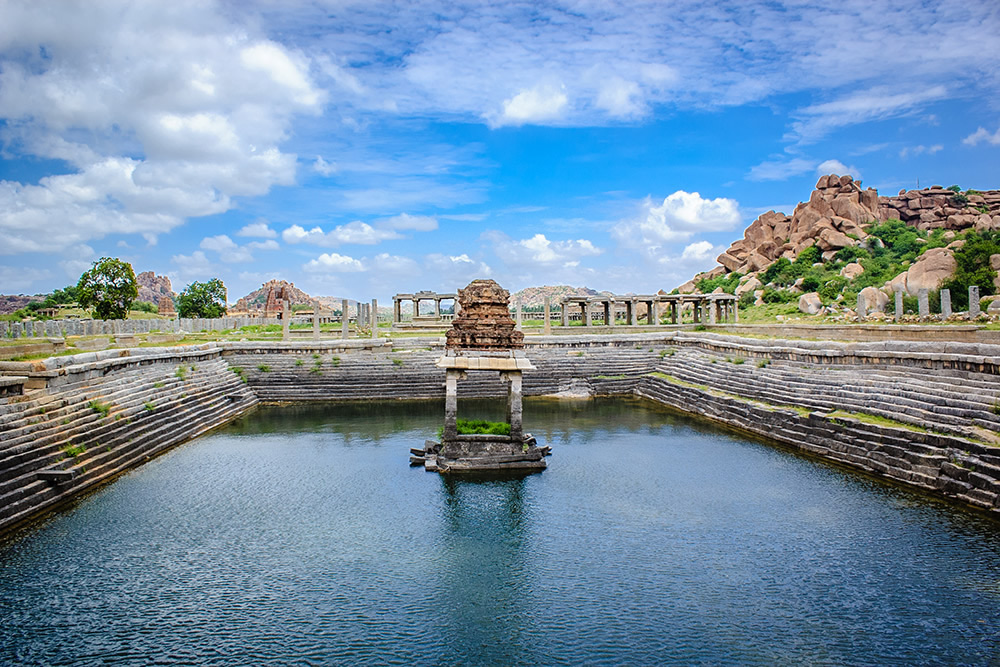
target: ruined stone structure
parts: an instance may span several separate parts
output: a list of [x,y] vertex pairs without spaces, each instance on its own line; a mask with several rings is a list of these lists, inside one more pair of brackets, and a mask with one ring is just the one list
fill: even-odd
[[[524,354],[523,333],[517,330],[508,310],[509,293],[492,280],[476,280],[458,294],[462,310],[447,334],[446,353],[436,364],[446,372],[445,421],[441,443],[427,442],[424,450],[414,449],[411,464],[424,464],[425,469],[445,473],[461,473],[491,471],[537,471],[545,468],[547,449],[538,447],[532,437],[525,437],[522,424],[522,372],[535,368]],[[459,434],[457,426],[458,412],[458,383],[470,371],[497,371],[507,388],[507,422],[510,427],[510,435]]]
[[[444,324],[449,323],[459,311],[459,301],[457,295],[453,293],[438,293],[430,291],[422,291],[414,293],[401,293],[393,296],[393,328],[410,327],[424,327],[439,328]],[[413,316],[409,322],[403,321],[402,307],[404,302],[412,302]],[[421,314],[420,309],[421,302],[430,301],[434,303],[434,314]],[[442,313],[442,302],[452,300],[454,304],[454,314]]]
[[158,314],[162,316],[172,317],[176,317],[177,315],[173,300],[168,296],[163,296],[159,298],[158,309]]
[[509,292],[491,280],[476,280],[463,290],[459,290],[458,301],[461,307],[461,314],[457,316],[446,336],[448,349],[456,350],[503,350],[522,349],[524,345],[522,332],[516,330],[508,308]]
[[285,312],[287,311],[288,301],[284,285],[271,284],[267,296],[263,312],[263,317],[271,317],[286,318]]
[[703,323],[739,322],[737,297],[729,294],[719,293],[704,295],[693,294],[630,296],[565,297],[561,302],[561,325],[567,327],[575,309],[579,311],[583,326],[593,326],[596,313],[605,326],[616,326],[617,315],[624,314],[625,326],[636,326],[640,324],[640,306],[644,306],[645,325],[656,325],[660,323],[661,305],[669,311],[671,324],[682,324],[682,314],[687,310],[691,310],[694,323]]

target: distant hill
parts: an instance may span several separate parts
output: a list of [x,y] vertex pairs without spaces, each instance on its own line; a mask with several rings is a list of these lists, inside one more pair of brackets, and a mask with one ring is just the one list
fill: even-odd
[[265,306],[270,289],[284,287],[291,304],[303,304],[312,305],[314,297],[295,287],[293,283],[281,280],[272,280],[265,283],[259,288],[240,298],[233,306],[234,311],[245,311]]
[[33,296],[19,295],[0,295],[0,314],[10,314],[26,306],[32,301],[36,301],[40,302],[45,300],[48,294],[38,294]]
[[611,293],[607,292],[601,292],[585,287],[575,287],[564,285],[552,286],[530,287],[521,290],[511,295],[512,305],[519,296],[524,307],[542,307],[546,296],[550,297],[551,304],[556,304],[561,299],[568,296],[596,296]]
[[165,276],[159,276],[150,270],[136,275],[139,290],[137,300],[148,302],[158,306],[160,298],[164,296],[168,296],[172,299],[176,299],[177,295],[173,292],[170,280]]

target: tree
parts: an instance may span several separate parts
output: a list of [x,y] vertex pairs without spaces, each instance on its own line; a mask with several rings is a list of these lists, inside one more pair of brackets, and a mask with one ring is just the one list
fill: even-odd
[[178,315],[183,318],[212,318],[224,316],[226,312],[226,289],[221,280],[214,278],[204,283],[196,282],[191,283],[179,294],[178,303]]
[[95,316],[103,320],[112,319],[125,319],[128,315],[130,305],[138,297],[138,285],[132,266],[128,263],[116,258],[103,257],[95,262],[90,270],[83,273],[77,285],[77,299],[80,306],[84,308],[93,307]]

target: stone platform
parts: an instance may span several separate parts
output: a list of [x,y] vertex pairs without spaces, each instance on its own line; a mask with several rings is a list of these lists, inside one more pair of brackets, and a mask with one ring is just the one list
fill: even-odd
[[411,449],[411,466],[423,465],[427,471],[446,473],[536,472],[546,468],[545,458],[551,451],[548,446],[539,447],[533,435],[526,434],[519,440],[511,436],[482,435],[460,435],[443,443],[426,440],[424,449]]

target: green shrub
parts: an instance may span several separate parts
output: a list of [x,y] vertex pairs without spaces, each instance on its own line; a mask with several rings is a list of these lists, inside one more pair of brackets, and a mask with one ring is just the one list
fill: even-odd
[[510,435],[511,428],[509,423],[501,422],[495,422],[484,420],[468,420],[458,419],[456,426],[459,434],[466,435],[479,434],[502,435]]
[[155,411],[156,407],[154,403],[150,401],[148,401],[144,403],[144,407],[146,411],[151,413]]
[[949,186],[946,190],[949,190],[955,193],[959,193],[962,191],[961,187],[956,184],[956,185]]
[[295,366],[300,366],[304,365],[304,363],[302,359],[297,359],[295,363]]
[[943,283],[941,287],[951,290],[953,307],[962,311],[968,308],[968,287],[975,285],[979,286],[981,296],[991,295],[995,293],[994,282],[998,272],[991,268],[989,259],[991,255],[1000,253],[1000,232],[986,231],[982,232],[971,232],[966,235],[964,246],[955,252],[956,270],[953,277]]
[[798,300],[799,295],[788,290],[769,288],[765,288],[761,298],[766,303],[791,303]]
[[800,286],[804,292],[812,292],[817,291],[820,286],[820,279],[814,275],[806,275],[804,278]]
[[739,279],[744,275],[740,273],[734,272],[729,274],[725,274],[709,279],[702,279],[696,283],[696,287],[703,293],[708,294],[713,292],[721,286],[725,293],[733,294],[739,283]]
[[107,403],[102,403],[98,400],[93,400],[88,403],[89,407],[95,412],[99,414],[103,417],[107,417],[110,411],[111,405]]
[[834,261],[838,262],[849,263],[856,261],[863,258],[868,258],[871,256],[867,249],[856,246],[849,246],[839,249],[834,257]]
[[825,300],[834,300],[843,290],[847,285],[849,281],[845,278],[841,276],[834,276],[828,280],[816,290],[820,297]]
[[263,364],[261,364],[257,366],[258,371],[262,372],[263,373],[267,373],[271,371],[271,370],[270,366]]
[[62,451],[69,457],[74,458],[81,454],[86,452],[86,447],[84,444],[76,445],[70,443],[62,447]]

